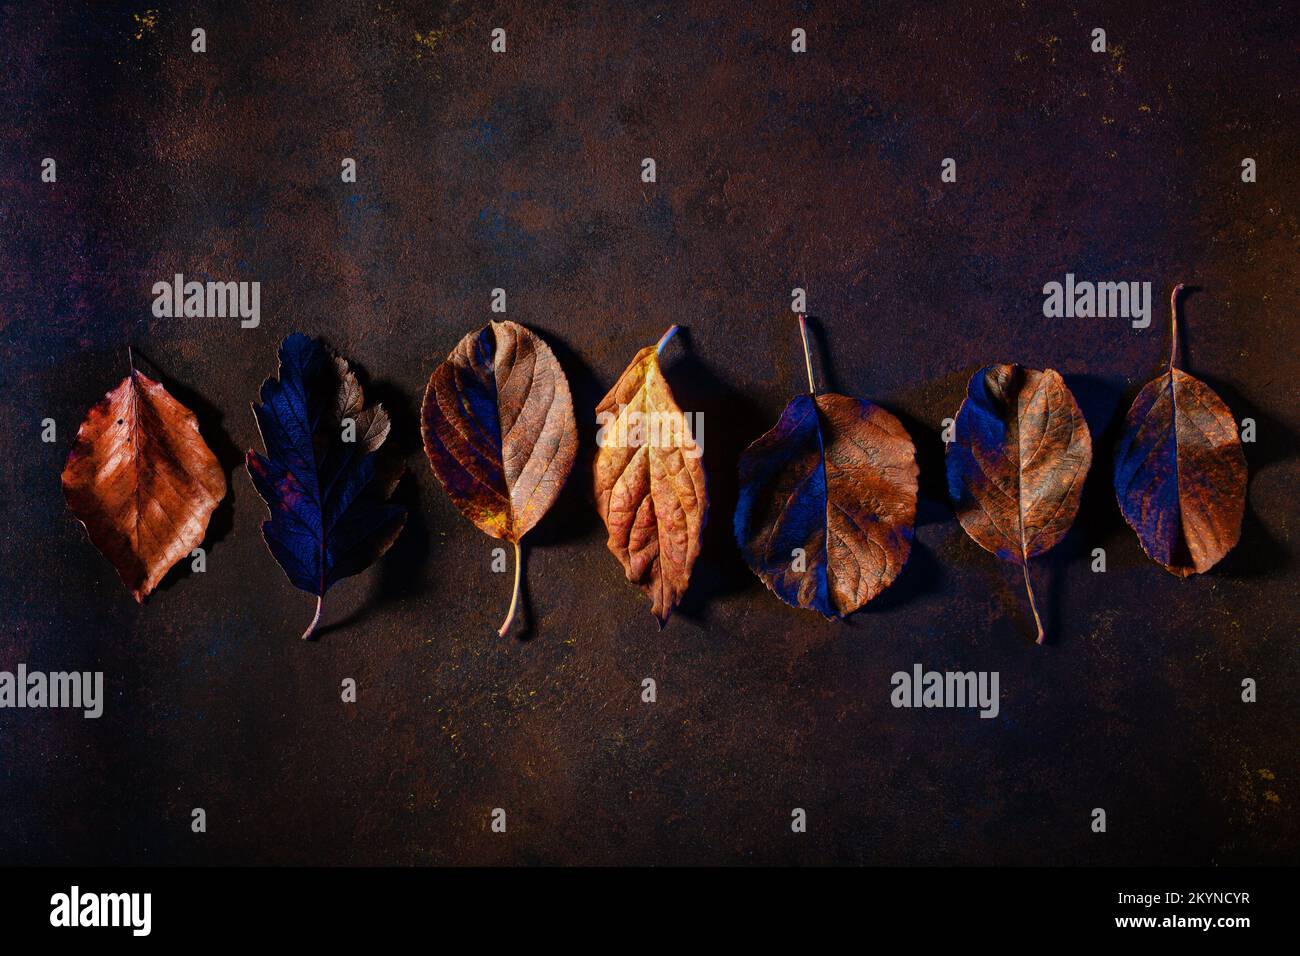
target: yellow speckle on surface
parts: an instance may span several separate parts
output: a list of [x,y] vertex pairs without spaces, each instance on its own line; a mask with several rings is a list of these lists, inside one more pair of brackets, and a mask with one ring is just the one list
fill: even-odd
[[1150,106],[1146,104],[1140,104],[1138,109],[1142,112],[1150,112]]
[[1270,769],[1262,768],[1258,771],[1260,778],[1271,781],[1276,779],[1275,775]]
[[1276,804],[1280,804],[1281,802],[1280,797],[1275,792],[1271,791],[1265,791],[1264,796],[1267,801]]
[[443,35],[443,31],[431,30],[424,33],[416,31],[414,37],[416,42],[421,49],[416,55],[417,59],[421,59],[426,52],[431,53],[435,52],[436,45]]
[[159,15],[156,9],[148,9],[142,14],[133,14],[132,18],[136,28],[133,38],[137,41],[143,39],[146,34],[153,34],[158,24]]

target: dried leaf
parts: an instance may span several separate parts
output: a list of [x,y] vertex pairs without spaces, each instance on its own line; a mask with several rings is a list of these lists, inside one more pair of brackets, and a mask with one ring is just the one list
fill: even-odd
[[503,637],[510,625],[518,602],[520,579],[520,541],[556,500],[573,464],[578,442],[569,388],[563,371],[549,347],[531,331],[511,321],[495,322],[466,336],[430,377],[423,404],[423,434],[425,450],[433,470],[460,511],[486,534],[515,545],[515,584],[509,611],[499,632]]
[[1007,364],[986,367],[974,375],[956,418],[954,438],[946,452],[949,492],[960,523],[973,540],[1002,559],[1021,565],[1036,625],[1038,644],[1045,637],[1028,572],[1028,560],[1054,547],[1065,535],[1074,521],[1091,458],[1091,440],[1087,425],[1072,395],[1061,376],[1053,370],[1040,371]]
[[1130,409],[1116,455],[1114,481],[1119,507],[1149,556],[1179,577],[1206,572],[1238,542],[1244,513],[1247,468],[1235,420],[1225,403],[1208,385],[1174,366],[1177,354],[1177,298],[1181,284],[1171,293],[1172,341],[1168,370],[1142,388]]
[[270,519],[260,526],[267,546],[294,586],[317,596],[315,616],[302,636],[309,640],[320,620],[324,594],[339,580],[363,571],[393,545],[407,519],[405,509],[388,501],[402,474],[401,463],[379,452],[389,432],[389,418],[380,404],[365,409],[362,389],[345,359],[333,356],[321,343],[296,332],[285,339],[279,350],[279,379],[267,378],[260,391],[261,404],[252,404],[267,455],[247,451],[246,467],[258,492],[270,509]]
[[662,629],[687,587],[694,562],[700,551],[708,501],[701,451],[660,369],[659,355],[678,327],[674,324],[655,347],[642,348],[595,411],[602,430],[594,463],[594,486],[597,508],[608,531],[608,548],[622,564],[629,581],[640,586],[651,600],[651,610]]
[[203,541],[210,515],[225,495],[226,481],[216,458],[200,436],[196,415],[173,398],[161,384],[132,367],[130,374],[91,409],[81,426],[61,479],[70,510],[84,524],[92,542],[113,564],[138,603],[153,591],[167,571]]
[[834,394],[815,394],[804,321],[800,318],[811,394],[797,395],[787,406],[776,426],[749,446],[740,459],[740,492],[735,518],[736,540],[749,566],[780,599],[793,606],[818,610],[829,618],[848,615],[874,598],[894,581],[909,556],[916,508],[918,472],[914,445],[898,418],[871,402]]

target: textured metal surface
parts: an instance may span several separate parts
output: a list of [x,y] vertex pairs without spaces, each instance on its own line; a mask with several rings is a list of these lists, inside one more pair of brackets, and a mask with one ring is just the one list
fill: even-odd
[[[0,398],[0,668],[103,669],[110,694],[104,717],[0,710],[0,858],[6,862],[547,863],[791,862],[1132,863],[1295,861],[1299,848],[1296,542],[1297,101],[1295,12],[1285,4],[1102,4],[1086,13],[1056,4],[880,4],[852,13],[821,4],[341,4],[266,3],[147,12],[11,2],[0,13],[0,327],[5,341]],[[807,287],[821,382],[896,412],[919,446],[922,492],[915,550],[895,586],[844,625],[782,606],[744,566],[730,536],[737,456],[805,381],[789,289]],[[249,405],[289,330],[319,334],[361,368],[408,458],[409,528],[385,560],[331,593],[319,642],[299,642],[314,600],[290,587],[259,539],[264,510],[239,462],[258,439]],[[544,334],[569,374],[583,437],[578,465],[557,506],[526,540],[528,638],[497,639],[511,577],[489,572],[491,542],[455,512],[419,452],[418,405],[428,375],[464,333],[487,322],[491,288],[507,288],[510,317]],[[214,519],[206,574],[175,574],[139,609],[63,506],[58,477],[79,419],[127,370],[127,343],[197,415],[233,487]],[[1036,649],[1019,573],[967,539],[944,500],[940,421],[955,413],[972,370],[998,360],[1060,370],[1090,423],[1097,451],[1076,529],[1034,570],[1050,644]],[[1243,542],[1210,575],[1179,581],[1146,559],[1116,509],[1108,469],[1123,410],[1167,356],[1167,288],[1187,281],[1184,366],[1257,424]],[[711,511],[707,539],[683,608],[663,634],[609,552],[589,497],[594,405],[630,359],[675,320],[688,327],[664,358],[681,407],[703,413]],[[1001,672],[1001,715],[891,709],[889,676],[913,665]],[[1121,319],[1043,319],[1041,288],[1065,275],[1154,281],[1154,324],[1142,332]],[[261,281],[262,323],[152,317],[150,285],[180,270],[189,278]],[[1099,545],[1110,555],[1107,574],[1091,574],[1087,556]],[[809,30],[809,54],[788,52],[794,26]],[[58,158],[58,184],[38,181],[43,156]],[[1110,53],[1088,51],[1093,26],[1108,30]],[[1242,677],[1259,680],[1259,703],[1239,702]],[[1109,833],[1089,832],[1091,808],[1107,808]],[[342,157],[358,159],[359,183],[340,183]],[[807,808],[808,833],[790,833],[790,808]],[[491,808],[508,810],[508,834],[489,832]],[[208,53],[189,52],[191,27],[207,29]],[[506,28],[508,53],[490,54],[488,32]],[[1259,161],[1259,183],[1239,182],[1244,156]],[[358,704],[339,702],[344,677],[360,682]],[[43,417],[58,421],[58,444],[38,441]],[[190,833],[190,808],[207,810],[208,833]],[[957,159],[958,183],[939,182],[941,159]],[[645,676],[658,681],[658,703],[639,702]],[[639,181],[644,156],[656,158],[658,183]]]

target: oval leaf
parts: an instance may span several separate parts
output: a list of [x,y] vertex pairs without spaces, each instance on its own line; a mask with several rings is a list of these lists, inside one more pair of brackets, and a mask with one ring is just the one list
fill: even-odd
[[748,564],[780,599],[793,606],[818,610],[827,617],[846,616],[875,597],[894,581],[909,555],[916,505],[918,472],[913,441],[896,417],[871,402],[834,394],[802,395],[792,399],[774,428],[750,445],[740,458],[740,492],[735,518],[735,537]]
[[143,601],[172,566],[202,542],[211,514],[226,493],[226,481],[216,458],[200,436],[196,415],[173,398],[162,385],[133,368],[129,376],[92,408],[81,425],[61,479],[66,500],[73,514],[83,523],[93,544],[109,559],[138,603]]
[[1000,558],[1025,567],[1025,579],[1041,643],[1044,635],[1028,577],[1027,560],[1048,551],[1064,537],[1074,520],[1091,460],[1091,441],[1086,422],[1064,380],[1055,370],[1042,371],[1005,364],[986,367],[971,377],[967,396],[956,415],[954,437],[946,452],[949,493],[962,527],[975,542]]
[[[1175,315],[1170,365],[1167,372],[1143,386],[1126,416],[1125,430],[1117,448],[1114,481],[1119,507],[1148,555],[1176,576],[1207,572],[1238,542],[1244,515],[1247,467],[1235,420],[1227,406],[1208,385],[1173,365],[1177,347],[1177,327]],[[1174,291],[1171,307],[1176,310],[1179,285]]]
[[380,404],[365,409],[362,389],[346,361],[330,354],[322,344],[296,332],[284,340],[279,351],[279,379],[267,379],[253,408],[267,455],[247,451],[246,466],[257,491],[270,509],[270,519],[260,526],[269,549],[293,585],[318,597],[315,617],[303,636],[309,639],[319,621],[323,596],[338,580],[362,572],[393,544],[405,524],[405,509],[388,501],[402,474],[400,462],[382,457],[379,451],[389,433],[389,418]]
[[659,353],[678,326],[673,326],[656,347],[642,348],[595,411],[601,428],[593,469],[597,509],[608,531],[608,547],[621,563],[629,581],[640,586],[651,600],[651,610],[662,629],[687,587],[694,562],[700,552],[708,505],[705,475],[700,459],[701,451],[660,369]]
[[554,503],[572,467],[578,443],[569,387],[565,375],[549,347],[535,334],[512,321],[494,322],[465,337],[429,378],[422,409],[424,447],[433,470],[458,509],[484,533],[516,544],[516,587],[502,635],[507,630],[517,604],[519,568],[518,543]]

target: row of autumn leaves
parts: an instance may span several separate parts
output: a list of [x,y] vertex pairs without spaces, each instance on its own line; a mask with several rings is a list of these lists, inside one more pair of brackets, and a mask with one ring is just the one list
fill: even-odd
[[[857,610],[893,583],[909,555],[917,500],[916,448],[897,418],[871,401],[816,391],[804,320],[799,318],[810,391],[792,398],[775,426],[742,453],[734,531],[748,565],[783,602],[835,618]],[[247,470],[271,514],[261,527],[267,546],[293,585],[318,597],[309,637],[320,620],[323,596],[338,580],[362,571],[389,548],[404,527],[405,509],[389,501],[404,467],[381,451],[391,424],[381,405],[366,407],[361,387],[346,361],[305,335],[293,334],[280,345],[278,378],[266,380],[254,410],[266,453],[247,452]],[[464,338],[430,377],[421,410],[424,447],[432,469],[459,510],[483,532],[515,545],[515,588],[501,634],[509,629],[519,597],[520,541],[555,501],[573,466],[578,440],[570,392],[562,368],[545,342],[516,322],[494,322]],[[227,491],[222,469],[201,437],[194,414],[135,368],[92,409],[81,426],[62,477],[67,504],[140,602],[170,569],[202,542],[210,515]],[[980,546],[1021,567],[1040,642],[1043,637],[1028,562],[1058,544],[1074,521],[1091,458],[1090,431],[1059,373],[995,364],[973,375],[947,450],[948,486],[960,524]],[[1172,293],[1172,344],[1168,369],[1142,389],[1131,407],[1116,455],[1114,481],[1119,506],[1148,554],[1173,574],[1203,573],[1237,543],[1244,509],[1246,466],[1235,422],[1223,401],[1204,383],[1177,368],[1177,294]],[[593,463],[596,505],[628,580],[642,587],[661,628],[682,596],[701,546],[709,499],[699,452],[660,368],[659,358],[676,325],[654,347],[642,348],[596,409],[602,437]]]

